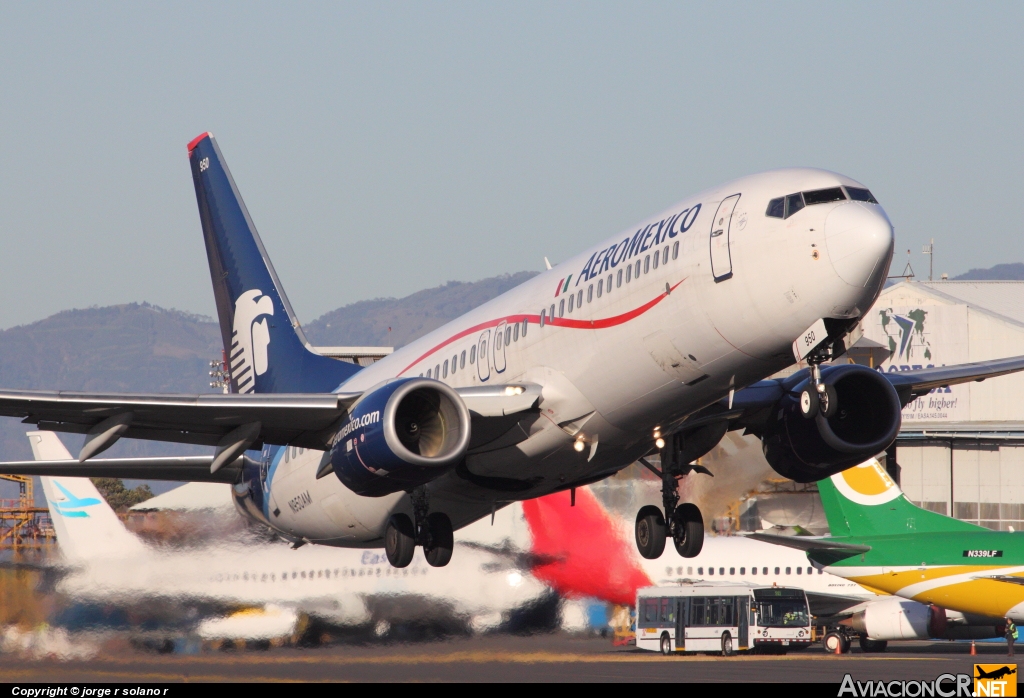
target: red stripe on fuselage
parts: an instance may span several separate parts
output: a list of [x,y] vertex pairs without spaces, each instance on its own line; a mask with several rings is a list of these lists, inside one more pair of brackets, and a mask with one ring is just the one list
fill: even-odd
[[[641,315],[656,305],[686,280],[685,278],[665,292],[660,294],[644,305],[622,314],[606,318],[594,320],[576,320],[564,318],[546,318],[545,324],[574,329],[603,329],[623,324]],[[540,315],[536,314],[516,314],[478,324],[460,332],[427,351],[399,372],[400,376],[427,357],[454,342],[478,331],[497,326],[503,322],[516,323],[526,320],[528,323],[539,324]]]

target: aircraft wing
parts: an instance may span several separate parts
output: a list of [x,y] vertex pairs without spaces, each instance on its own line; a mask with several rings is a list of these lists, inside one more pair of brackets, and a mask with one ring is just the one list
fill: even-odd
[[81,463],[76,460],[44,460],[0,462],[0,474],[83,477],[103,477],[193,482],[217,482],[231,484],[236,482],[247,457],[243,456],[211,473],[211,467],[214,456],[176,457],[108,458],[93,458]]
[[253,444],[265,442],[313,448],[324,448],[327,442],[324,432],[342,417],[361,393],[293,394],[201,394],[88,393],[57,391],[8,391],[0,391],[0,416],[17,417],[44,430],[87,434],[92,428],[111,417],[131,413],[131,421],[120,437],[216,446],[228,433],[240,426],[259,422],[259,435]]
[[[804,370],[785,378],[763,380],[737,391],[731,400],[724,399],[692,415],[679,425],[684,430],[696,429],[716,423],[729,422],[732,429],[749,427],[756,432],[768,417],[771,409],[785,393],[798,385],[808,377],[808,371]],[[894,387],[903,405],[939,387],[975,381],[980,381],[1017,372],[1024,370],[1024,356],[947,366],[885,373],[881,373]]]
[[782,536],[770,534],[754,533],[747,537],[751,539],[792,548],[808,552],[830,552],[835,551],[849,554],[848,556],[865,553],[871,550],[871,546],[839,542],[829,538],[821,538],[801,536]]

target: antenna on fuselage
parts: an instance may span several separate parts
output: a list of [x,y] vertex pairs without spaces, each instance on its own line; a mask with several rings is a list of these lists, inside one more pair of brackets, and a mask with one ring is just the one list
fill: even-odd
[[547,257],[545,255],[544,260],[544,262],[547,270],[551,270],[552,266]]

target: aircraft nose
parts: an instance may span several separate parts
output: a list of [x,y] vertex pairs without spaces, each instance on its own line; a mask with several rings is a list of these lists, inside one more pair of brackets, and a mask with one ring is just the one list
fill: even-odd
[[877,205],[855,202],[851,202],[836,207],[827,217],[825,223],[825,240],[830,260],[838,276],[847,283],[856,287],[864,287],[876,281],[879,273],[884,273],[888,270],[879,270],[889,258],[894,240],[893,229],[888,219]]

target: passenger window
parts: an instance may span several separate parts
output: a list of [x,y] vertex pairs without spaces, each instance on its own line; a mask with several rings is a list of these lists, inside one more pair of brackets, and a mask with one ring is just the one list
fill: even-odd
[[607,278],[606,281],[606,287],[609,294],[612,290],[613,284],[612,285],[613,279],[613,274],[610,273]]
[[766,212],[767,217],[784,218],[785,204],[785,197],[778,197],[780,198],[772,199],[769,203]]
[[583,303],[583,291],[582,289],[578,292],[577,296],[577,300],[576,304],[578,308],[582,307]]
[[813,574],[813,567],[809,566],[807,568],[807,573],[808,575]]
[[544,327],[545,323],[546,315],[546,310],[542,310],[540,314],[539,325],[540,327]]
[[708,570],[708,575],[714,575],[714,569],[713,567],[709,567]]
[[552,303],[549,310],[549,317],[551,321],[553,321],[555,317],[555,305],[556,304]]
[[[497,331],[495,335],[495,340],[494,344],[495,350],[501,350],[503,344],[502,339],[503,341],[503,333]],[[553,312],[552,317],[553,319]]]
[[634,274],[635,278],[640,276],[641,266],[640,267],[641,263],[639,260],[635,263]]
[[466,358],[466,352],[464,349],[461,354],[460,363],[460,368],[465,368]]
[[768,567],[763,567],[762,572],[763,575],[767,575],[768,573]]
[[650,270],[650,255],[647,255],[644,260],[644,272],[645,274],[649,272]]
[[841,187],[834,187],[825,189],[803,192],[803,198],[806,205],[820,204],[846,200],[846,197]]
[[657,269],[659,265],[660,255],[657,251],[656,251],[653,256],[653,269]]
[[797,567],[796,569],[796,573],[799,575],[801,575],[803,571],[803,568],[801,567]]
[[698,567],[698,572],[697,570],[698,575],[703,576],[704,572],[702,567]]
[[604,279],[599,279],[599,281],[597,287],[597,296],[599,299],[602,295],[603,291]]
[[520,327],[518,322],[513,327],[513,333],[512,338],[514,342],[517,342],[519,337],[519,331]]
[[507,346],[511,343],[511,338],[512,330],[510,326],[506,326],[504,337],[504,345]]
[[792,568],[788,567],[786,569],[786,575],[790,575],[791,573],[791,569]]
[[563,317],[565,313],[565,300],[564,298],[559,302],[559,306],[558,315],[559,317]]
[[720,567],[719,570],[719,575],[724,575],[725,573],[725,572],[724,568]]
[[757,569],[756,567],[752,567],[751,570],[751,574],[753,575],[757,575]]
[[847,186],[846,190],[851,200],[879,204],[868,189],[851,187]]
[[804,202],[800,192],[786,197],[786,208],[785,219],[793,215],[804,207]]
[[475,345],[471,347],[469,361],[471,365],[475,364],[476,352],[476,345]]
[[632,275],[632,265],[630,265],[626,267],[626,273],[625,280],[627,284],[630,282]]
[[527,333],[528,321],[529,320],[524,318],[522,322],[522,331],[521,333],[524,339]]
[[434,371],[434,375],[435,379],[440,379],[441,376],[440,371],[440,364],[438,364],[437,366],[436,364]]
[[621,287],[623,280],[623,270],[619,269],[616,275],[616,288]]
[[431,369],[428,368],[426,372],[426,376],[427,378],[431,378]]
[[687,574],[689,575],[693,574],[693,568],[691,567],[687,567]]
[[452,358],[451,363],[451,370],[454,375],[458,367],[458,354],[454,354]]
[[569,297],[567,312],[570,313],[573,311],[575,296],[575,294],[571,294]]
[[588,303],[592,302],[593,298],[593,294],[594,288],[593,284],[588,285],[587,296],[587,301]]
[[780,569],[779,567],[775,567],[774,572],[775,575],[779,575],[780,573]]
[[679,246],[679,241],[677,241],[673,244],[672,251],[672,259],[674,260],[678,258]]
[[663,248],[662,255],[662,263],[664,264],[668,262],[669,256],[669,248],[667,245]]
[[443,377],[447,378],[448,374],[448,369],[449,363],[447,358],[443,364]]
[[736,572],[734,567],[731,567],[730,570],[729,574],[731,575],[735,575]]

